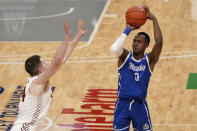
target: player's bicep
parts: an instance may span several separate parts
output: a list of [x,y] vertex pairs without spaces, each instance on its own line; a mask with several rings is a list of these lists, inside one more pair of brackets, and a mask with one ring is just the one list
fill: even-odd
[[124,62],[129,53],[129,51],[123,48],[123,51],[121,55],[118,60],[118,67],[120,67]]

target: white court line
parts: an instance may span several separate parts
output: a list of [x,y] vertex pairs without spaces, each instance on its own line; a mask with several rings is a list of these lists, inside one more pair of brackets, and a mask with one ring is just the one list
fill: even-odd
[[[117,62],[117,59],[111,59],[107,60],[84,60],[72,61],[68,61],[64,63],[91,63],[106,62]],[[167,59],[178,58],[193,57],[196,57],[197,55],[197,54],[193,54],[195,55],[189,55],[175,56],[162,56],[159,58],[163,59]],[[15,64],[24,64],[24,62],[0,62],[0,65]],[[46,63],[51,63],[47,61]]]
[[104,17],[117,17],[117,14],[104,14]]
[[63,13],[56,14],[52,15],[45,16],[31,17],[17,18],[0,18],[0,21],[8,21],[23,20],[30,20],[39,19],[43,19],[57,17],[67,15],[67,14],[71,14],[74,10],[74,8],[70,8],[69,10]]
[[1,65],[14,64],[12,65],[17,64],[24,64],[24,62],[0,62],[0,66]]
[[[180,123],[176,124],[171,123],[173,124],[167,124],[163,123],[165,124],[151,124],[155,127],[197,127],[197,124],[184,123],[180,124],[178,124]],[[61,129],[67,128],[66,129],[69,127],[57,124],[54,125],[57,127],[61,127]],[[47,124],[40,124],[42,125],[46,125],[47,127]],[[70,123],[68,124],[72,124],[74,123]],[[44,131],[46,130],[42,130],[40,131]],[[88,129],[87,127],[86,129]]]
[[[9,59],[14,60],[25,60],[23,59],[17,59],[19,58],[14,59],[13,57],[32,55],[39,54],[37,55],[42,54],[49,54],[53,53],[53,54],[56,52],[47,52],[43,53],[34,53],[28,54],[14,55],[4,56],[0,56],[0,60],[11,60]],[[78,59],[93,58],[116,58],[113,56],[84,56],[82,57],[71,57],[68,59]],[[177,58],[182,57],[180,58],[185,57],[193,57],[197,56],[196,54],[188,54],[190,55],[186,55],[174,56],[160,56],[161,59],[170,58]],[[167,51],[166,53],[168,53]]]
[[112,32],[108,30],[102,30],[99,32],[109,32],[107,33],[111,32],[110,33]]
[[190,54],[192,55],[188,55],[174,56],[162,56],[159,58],[164,59],[178,58],[190,57],[194,57],[197,56],[197,54]]
[[169,1],[167,0],[163,0],[167,3]]
[[56,52],[41,52],[37,53],[33,53],[25,54],[11,55],[4,56],[0,56],[0,58],[4,58],[11,57],[11,58],[15,57],[24,56],[28,56],[38,54],[36,55],[49,54],[54,54]]
[[[60,43],[64,41],[61,41],[0,41],[0,44],[7,44],[6,42],[9,42],[9,44],[17,43],[18,44],[24,44],[33,43],[38,44],[36,43],[40,44],[42,42],[44,43],[57,44],[57,42],[59,43],[60,42]],[[79,42],[86,42],[88,41],[84,41],[82,40]],[[1,43],[1,42],[2,42],[3,43]]]
[[[108,23],[102,23],[102,25],[113,25],[115,23],[110,22]],[[104,39],[105,39],[105,38],[104,37]]]
[[[72,59],[88,59],[86,58],[90,59],[101,58],[117,58],[113,56],[85,56],[83,57],[70,57],[69,60]],[[11,57],[10,59],[10,57],[6,58],[3,57],[2,59],[0,56],[0,60],[11,60],[15,61],[26,60],[26,58],[15,58]],[[51,58],[46,58],[43,60],[48,61],[46,60],[51,60]]]
[[53,122],[50,118],[46,117],[45,119],[48,121],[48,124],[45,125],[47,126],[43,129],[39,131],[45,131],[50,128],[53,124]]
[[197,124],[192,124],[186,123],[188,124],[184,123],[186,124],[182,123],[184,124],[153,124],[153,126],[162,127],[160,126],[171,127],[197,127]]
[[[164,124],[159,124],[159,123],[158,124],[152,124],[153,126],[155,126],[155,127],[160,127],[163,126],[163,127],[197,127],[197,124],[184,123],[180,124],[178,123],[178,124],[173,124],[173,123],[171,124],[170,123],[167,123],[166,124],[164,123]],[[61,126],[61,125],[55,124],[57,127],[67,128],[67,126]],[[47,124],[41,124],[41,125],[47,125]],[[73,123],[69,123],[69,124],[73,124]],[[68,124],[68,123],[67,123]]]
[[[49,54],[47,55],[51,54],[55,54],[55,50],[54,52],[39,52],[35,53],[23,54],[14,55],[0,56],[0,58],[5,58],[10,57],[14,58],[12,57],[24,56],[28,56],[38,54],[36,55]],[[169,54],[180,54],[185,53],[185,54],[189,53],[193,53],[197,52],[197,50],[192,50],[190,51],[185,51],[171,52],[163,52],[160,54],[166,54],[164,55]],[[109,57],[111,57],[110,55]],[[81,58],[80,56],[79,58]],[[87,56],[86,58],[88,58]],[[107,56],[106,57],[107,59]]]
[[83,58],[81,59],[86,58],[117,58],[113,56],[83,56],[81,57],[70,57],[70,59],[74,59]]
[[[115,62],[118,60],[113,60],[109,59],[111,60],[86,60],[72,61],[68,61],[64,63],[95,63],[100,62],[98,63],[103,62]],[[15,64],[24,64],[24,62],[0,62],[0,65]],[[46,63],[49,64],[47,63],[51,63],[47,61]]]
[[186,51],[171,52],[163,52],[160,54],[176,54],[189,53],[193,53],[197,52],[197,50],[188,50]]
[[103,17],[111,1],[112,0],[108,0],[103,10],[97,23],[90,37],[89,38],[88,42],[87,43],[82,45],[78,47],[76,47],[76,49],[80,49],[90,45],[91,44],[94,37],[98,29],[102,19],[103,19]]
[[103,62],[116,62],[118,60],[114,59],[115,60],[109,59],[111,60],[86,60],[72,61],[68,61],[65,63],[95,63],[100,62],[98,63]]

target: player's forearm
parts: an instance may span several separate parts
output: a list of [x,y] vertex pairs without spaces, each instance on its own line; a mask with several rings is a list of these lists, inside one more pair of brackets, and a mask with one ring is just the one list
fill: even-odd
[[157,44],[161,44],[162,46],[163,42],[163,39],[161,31],[158,23],[157,19],[156,17],[153,21],[154,30],[154,34],[155,40]]
[[72,53],[77,44],[82,36],[80,35],[82,34],[77,34],[69,44],[67,48],[66,54],[65,54],[64,58],[64,62],[67,60]]
[[126,29],[116,40],[112,45],[110,48],[110,50],[116,57],[120,57],[123,51],[123,48],[122,48],[125,41],[127,37],[131,31],[131,29],[130,28],[126,28]]
[[56,52],[53,58],[52,63],[57,65],[61,64],[63,60],[66,53],[69,42],[69,39],[66,37]]

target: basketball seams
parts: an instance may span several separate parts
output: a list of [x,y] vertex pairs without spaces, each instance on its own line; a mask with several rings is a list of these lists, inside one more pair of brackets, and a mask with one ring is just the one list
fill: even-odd
[[130,14],[134,15],[136,12],[142,15],[143,13],[146,17],[148,15],[144,12],[140,11],[133,11],[131,12],[127,12],[126,15],[127,16]]
[[147,20],[145,19],[137,19],[129,17],[125,18],[127,19],[131,19],[136,20]]
[[131,12],[138,12],[142,13],[147,14],[146,11],[143,10],[139,11],[133,10],[129,10],[131,11],[127,11],[126,14],[130,13]]
[[129,8],[125,13],[126,22],[131,25],[135,27],[139,27],[141,26],[146,22],[147,18],[147,12],[144,10],[145,9],[138,6],[134,6],[134,7]]

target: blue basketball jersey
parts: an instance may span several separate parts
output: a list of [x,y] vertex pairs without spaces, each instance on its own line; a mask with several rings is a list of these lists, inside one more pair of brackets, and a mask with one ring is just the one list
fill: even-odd
[[151,74],[152,73],[149,66],[149,62],[147,54],[145,54],[143,58],[140,60],[136,60],[134,59],[132,51],[131,50],[128,55],[124,62],[119,68],[118,72],[119,76],[118,85],[118,98],[123,99],[133,100],[132,99],[140,100],[140,101],[145,99],[146,98],[148,86]]

